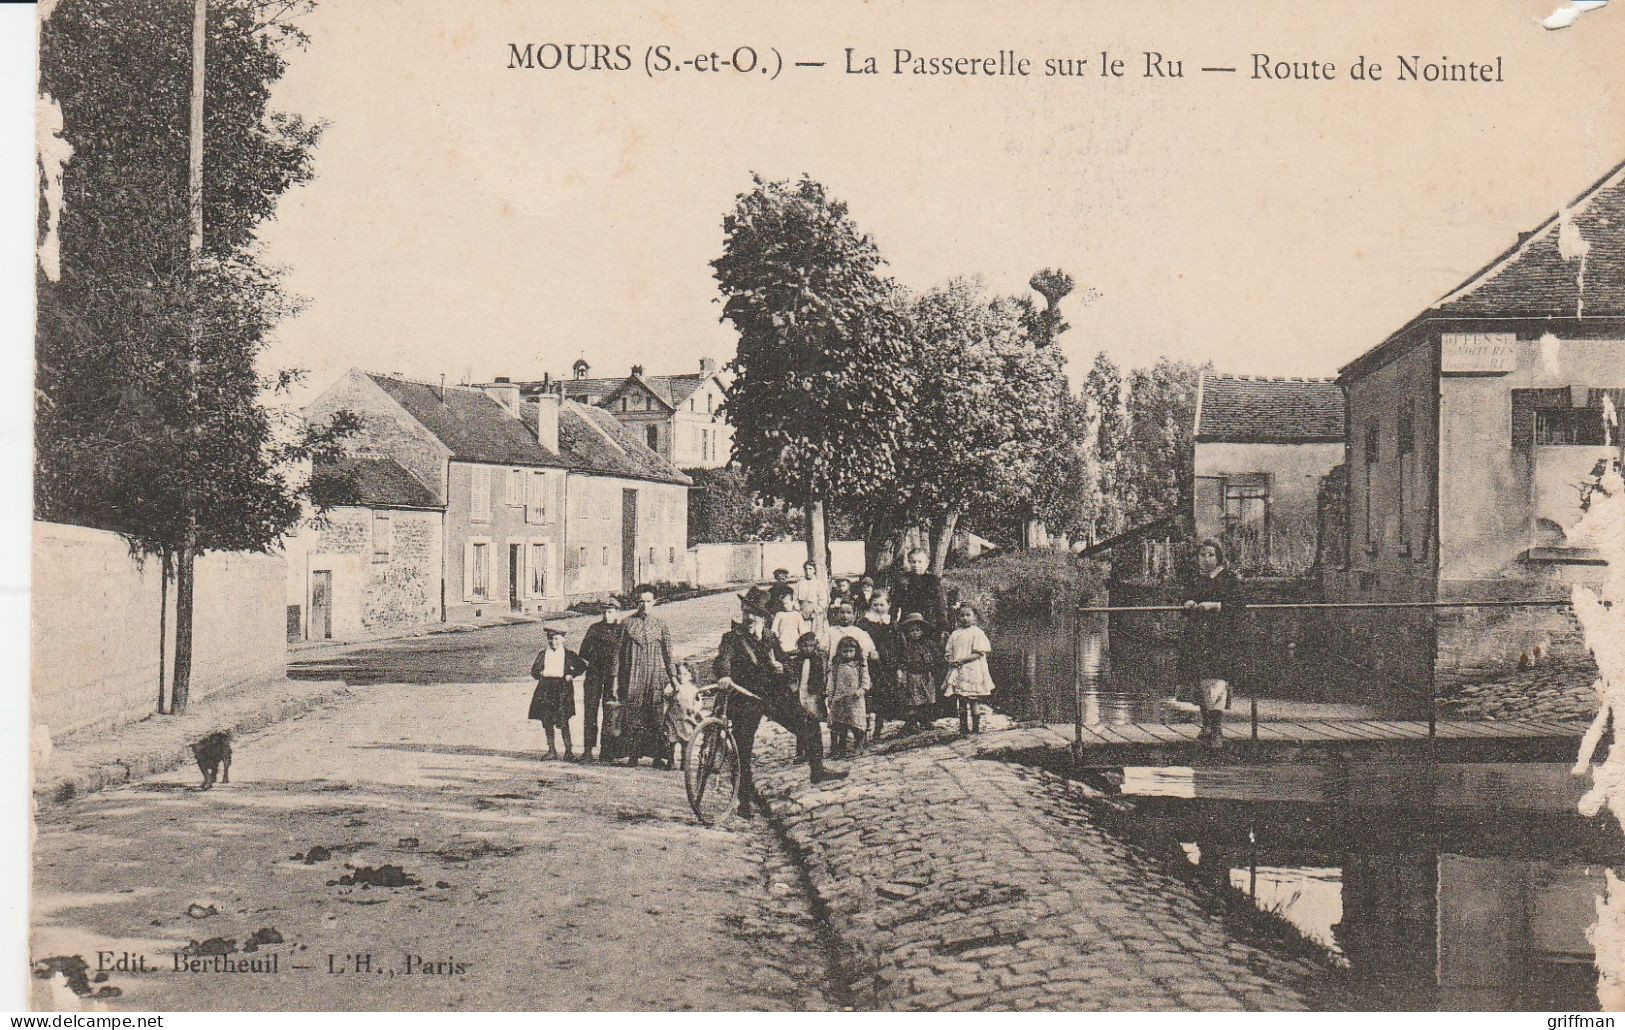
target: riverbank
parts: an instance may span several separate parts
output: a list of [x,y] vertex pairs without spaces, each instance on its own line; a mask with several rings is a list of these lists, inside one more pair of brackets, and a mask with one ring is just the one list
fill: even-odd
[[1036,550],[996,555],[947,569],[943,578],[952,598],[975,606],[985,624],[1001,613],[1007,615],[1043,615],[1073,609],[1093,599],[1105,598],[1106,568],[1098,562],[1076,558],[1064,551]]
[[1321,993],[1329,968],[1288,947],[1257,942],[1256,928],[1214,892],[1168,872],[1163,858],[1105,833],[1082,804],[1092,789],[1048,772],[1000,759],[1010,752],[1046,745],[1041,727],[994,730],[964,741],[937,730],[917,746],[885,745],[851,762],[849,779],[816,787],[807,782],[805,767],[787,765],[788,738],[775,732],[765,743],[761,787],[780,831],[798,858],[837,946],[840,975],[856,1008],[886,1010],[1303,1010],[1328,1007]]

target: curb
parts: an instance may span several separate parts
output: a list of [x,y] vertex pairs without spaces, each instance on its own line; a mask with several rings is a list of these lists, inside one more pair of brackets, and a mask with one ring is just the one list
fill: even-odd
[[249,733],[354,696],[343,682],[312,684],[314,688],[298,696],[280,698],[261,708],[246,712],[222,723],[206,722],[189,730],[187,724],[177,723],[172,727],[175,736],[183,736],[185,740],[150,744],[146,750],[99,765],[75,770],[34,785],[32,794],[37,812],[60,805],[76,797],[118,786],[175,769],[191,759],[190,741],[206,732],[228,731],[235,736]]

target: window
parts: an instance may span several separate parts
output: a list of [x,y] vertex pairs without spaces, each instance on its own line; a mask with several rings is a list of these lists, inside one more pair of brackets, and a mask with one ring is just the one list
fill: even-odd
[[1515,389],[1511,391],[1511,447],[1521,449],[1527,449],[1535,445],[1537,413],[1548,409],[1567,409],[1571,408],[1570,389],[1566,387],[1559,388]]
[[647,427],[646,434],[647,446],[652,450],[658,450],[659,435],[657,426],[652,425]]
[[629,410],[629,403],[627,398],[622,397],[620,403],[620,411],[625,412]]
[[470,580],[469,596],[476,600],[487,600],[489,596],[489,543],[471,543]]
[[1374,464],[1380,460],[1380,426],[1374,422],[1367,426],[1365,445],[1365,452],[1364,459],[1366,464]]
[[606,545],[601,548],[601,566],[607,568],[609,565],[609,547]]
[[707,396],[707,412],[710,413],[713,411],[713,407],[714,399],[712,395],[708,393]]
[[546,485],[545,474],[538,470],[531,470],[526,478],[527,488],[524,497],[527,522],[537,523],[546,522]]
[[651,567],[657,562],[657,551],[656,547],[652,546],[649,549],[649,556],[648,560]]
[[471,471],[470,521],[478,523],[486,523],[490,521],[492,496],[491,477],[491,468],[487,466],[474,466]]
[[519,469],[511,469],[508,473],[506,491],[506,502],[508,506],[522,506],[525,502],[525,483],[526,479],[525,470]]
[[1601,406],[1581,408],[1542,408],[1535,411],[1534,433],[1536,445],[1544,446],[1561,445],[1577,445],[1598,446],[1606,444],[1606,433]]
[[1414,452],[1414,407],[1412,402],[1406,401],[1399,413],[1396,432],[1396,446],[1397,454],[1402,456]]
[[530,553],[530,590],[531,596],[539,598],[547,596],[547,572],[548,568],[547,553],[547,547],[546,543],[532,542],[529,547]]
[[668,547],[668,564],[675,566],[676,562],[675,553],[675,547]]
[[390,513],[382,511],[372,511],[372,549],[374,562],[389,562],[392,546],[392,525]]
[[689,410],[692,412],[697,410],[695,398],[691,397],[690,396],[688,404]]
[[1269,483],[1267,474],[1258,473],[1238,475],[1228,478],[1225,483],[1223,513],[1223,522],[1226,530],[1247,528],[1262,532],[1267,522],[1269,493]]

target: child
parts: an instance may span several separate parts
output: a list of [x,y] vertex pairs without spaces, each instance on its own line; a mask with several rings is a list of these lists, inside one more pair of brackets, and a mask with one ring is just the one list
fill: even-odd
[[682,749],[692,737],[695,729],[704,716],[693,674],[685,663],[677,667],[677,680],[665,690],[666,705],[663,719],[666,742],[670,745],[670,757],[665,768],[674,768],[680,761]]
[[799,638],[810,629],[811,625],[800,609],[793,594],[785,593],[779,596],[779,606],[772,618],[770,631],[777,640],[783,652],[788,655],[795,652]]
[[897,652],[897,703],[905,719],[904,733],[925,730],[936,702],[942,651],[928,634],[926,619],[921,613],[910,613],[904,617],[900,625],[902,633]]
[[829,663],[827,693],[830,723],[832,730],[832,758],[844,758],[848,755],[847,740],[851,740],[853,754],[863,747],[868,720],[866,698],[870,686],[868,662],[858,641],[851,637],[841,637],[836,645]]
[[588,665],[577,653],[564,647],[565,630],[553,625],[545,629],[547,646],[537,654],[530,673],[538,680],[529,708],[529,719],[543,722],[548,746],[543,761],[558,760],[555,744],[555,728],[563,734],[565,760],[574,760],[569,721],[575,712],[573,679],[587,672]]
[[967,604],[960,606],[957,612],[958,627],[949,634],[946,647],[947,676],[944,693],[958,699],[958,711],[961,737],[980,732],[980,699],[992,694],[994,687],[986,659],[993,649],[987,635],[977,623],[977,612]]
[[[812,732],[822,734],[820,724],[828,718],[824,702],[824,691],[827,677],[825,660],[818,635],[808,630],[799,637],[790,656],[788,673],[790,685],[812,724]],[[800,762],[808,759],[807,743],[799,735],[796,744],[795,761]]]

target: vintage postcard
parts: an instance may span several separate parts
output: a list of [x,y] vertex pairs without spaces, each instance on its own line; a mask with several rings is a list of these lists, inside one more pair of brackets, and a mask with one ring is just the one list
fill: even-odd
[[43,1011],[1437,1011],[1546,1012],[1549,1027],[1610,1026],[1625,992],[1625,574],[1625,3],[1571,0],[1178,3],[648,0],[43,0],[38,9],[31,694],[29,1005]]

